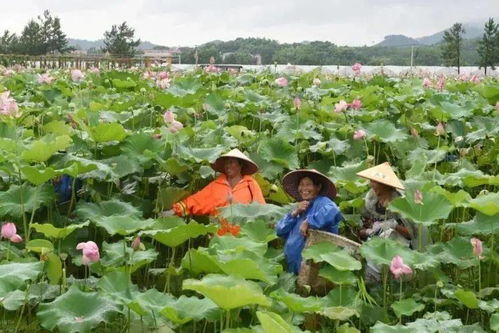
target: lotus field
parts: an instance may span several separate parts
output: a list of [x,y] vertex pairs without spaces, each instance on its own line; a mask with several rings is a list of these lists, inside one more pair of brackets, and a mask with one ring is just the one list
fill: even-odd
[[[499,230],[499,82],[493,79],[429,77],[388,78],[383,76],[364,77],[360,66],[353,77],[334,77],[317,72],[278,74],[268,71],[257,73],[218,72],[216,68],[179,73],[158,67],[150,70],[37,70],[18,67],[0,69],[0,221],[2,225],[0,247],[0,278],[1,332],[305,332],[499,332],[499,257],[496,249]],[[389,208],[430,231],[432,244],[412,250],[390,240],[377,237],[363,243],[357,256],[347,254],[343,248],[324,242],[306,249],[303,257],[321,264],[320,274],[335,285],[325,296],[296,291],[296,276],[285,271],[283,243],[275,234],[274,225],[294,204],[281,187],[282,174],[298,168],[314,168],[330,176],[339,191],[336,201],[345,219],[340,225],[340,235],[359,242],[360,215],[369,184],[355,173],[387,160],[394,168],[406,187],[405,196],[392,202]],[[236,227],[224,229],[214,217],[161,217],[172,204],[203,187],[216,176],[209,163],[236,146],[247,153],[261,168],[256,177],[268,204],[232,204],[220,213]],[[381,281],[375,284],[365,279],[366,260],[381,266]]]

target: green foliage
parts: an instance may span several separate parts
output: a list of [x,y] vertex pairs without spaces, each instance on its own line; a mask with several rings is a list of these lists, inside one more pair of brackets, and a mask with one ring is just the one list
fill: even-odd
[[106,31],[104,34],[104,43],[105,47],[103,49],[104,52],[109,52],[112,56],[127,57],[133,57],[136,51],[136,47],[140,44],[140,39],[134,41],[135,30],[128,26],[127,22],[124,22],[119,25],[113,25],[110,31]]

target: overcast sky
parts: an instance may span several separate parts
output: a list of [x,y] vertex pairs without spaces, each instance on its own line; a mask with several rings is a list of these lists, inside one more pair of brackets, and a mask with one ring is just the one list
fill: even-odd
[[0,29],[20,32],[29,19],[42,14],[45,9],[61,19],[63,31],[71,38],[94,40],[103,38],[104,31],[109,30],[111,25],[127,21],[135,30],[137,37],[157,44],[171,46],[193,46],[217,39],[230,40],[239,37],[265,37],[284,42],[294,42],[318,40],[327,40],[337,44],[354,46],[369,45],[379,42],[388,34],[402,34],[412,37],[426,36],[447,28],[456,22],[484,22],[490,16],[499,17],[499,0],[307,0],[170,0],[1,0]]

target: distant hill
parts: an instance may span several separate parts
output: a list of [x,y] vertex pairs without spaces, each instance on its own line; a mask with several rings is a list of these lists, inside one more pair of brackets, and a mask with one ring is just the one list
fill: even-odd
[[[403,47],[417,45],[432,45],[440,43],[443,39],[444,32],[450,28],[449,28],[433,34],[432,35],[415,38],[413,38],[403,35],[389,35],[385,36],[383,41],[374,46],[397,47]],[[482,22],[464,23],[463,26],[465,30],[464,39],[474,39],[482,37],[484,28],[485,20]],[[497,22],[497,18],[494,20]]]
[[[471,39],[478,38],[482,37],[484,28],[484,23],[480,24],[462,24],[465,30],[464,39]],[[419,43],[426,45],[431,45],[436,44],[442,41],[445,30],[444,30],[437,33],[427,36],[416,38]]]
[[[104,47],[104,43],[103,39],[95,40],[97,41],[92,41],[80,39],[73,39],[69,38],[68,41],[69,41],[69,45],[75,47],[75,48],[87,51],[91,48],[94,48],[99,49],[103,47]],[[155,47],[159,47],[162,45],[157,45],[152,43],[148,41],[142,41],[138,47],[137,47],[139,50],[152,49]]]
[[385,36],[383,41],[375,45],[376,46],[391,47],[404,47],[408,46],[419,45],[420,43],[416,40],[412,38],[408,37],[404,35],[389,35]]

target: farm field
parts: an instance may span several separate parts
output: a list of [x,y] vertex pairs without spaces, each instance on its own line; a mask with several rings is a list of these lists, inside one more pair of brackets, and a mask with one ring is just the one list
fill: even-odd
[[[499,332],[499,285],[497,239],[499,231],[499,80],[472,76],[391,78],[363,74],[360,67],[348,78],[314,72],[280,75],[270,72],[220,72],[213,66],[188,72],[170,72],[165,68],[114,70],[36,70],[19,67],[0,69],[0,220],[2,227],[0,246],[0,276],[1,332],[268,332]],[[294,202],[282,189],[281,178],[289,170],[312,167],[328,175],[339,190],[336,201],[345,219],[340,225],[340,235],[358,242],[357,234],[368,181],[356,176],[357,172],[388,160],[406,186],[405,196],[388,207],[430,231],[431,244],[410,250],[389,239],[375,238],[363,243],[356,257],[333,245],[310,247],[303,256],[321,264],[320,275],[336,285],[325,297],[296,291],[296,276],[286,272],[282,245],[273,228]],[[204,186],[216,176],[209,163],[234,147],[245,151],[261,168],[256,177],[268,204],[234,205],[222,209],[222,216],[239,227],[227,233],[214,218],[161,217],[172,204]],[[396,279],[389,268],[393,258],[398,254],[413,273]],[[373,283],[365,279],[366,260],[382,267],[381,283]]]

